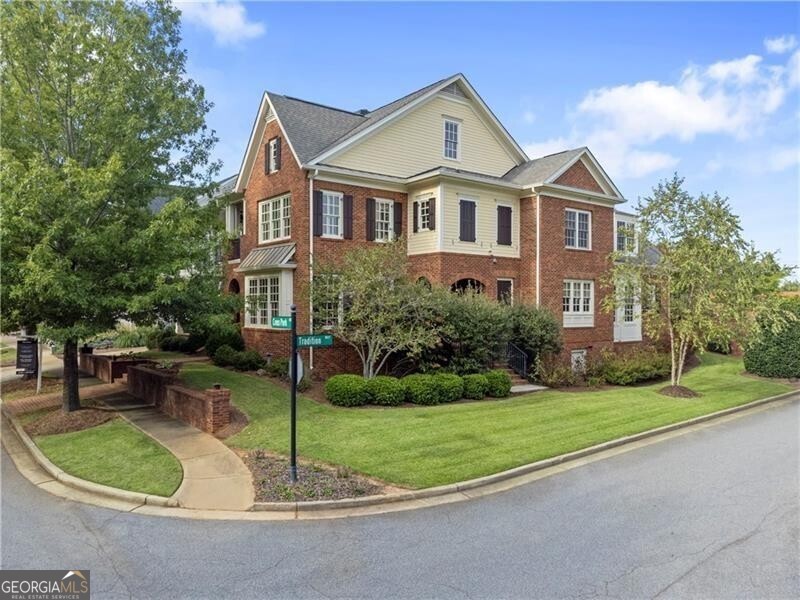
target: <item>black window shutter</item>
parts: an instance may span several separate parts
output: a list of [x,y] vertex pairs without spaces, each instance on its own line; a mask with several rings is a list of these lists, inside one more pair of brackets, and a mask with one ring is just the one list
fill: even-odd
[[460,200],[460,241],[473,242],[476,240],[475,231],[475,203],[471,201]]
[[429,230],[435,230],[436,226],[436,217],[435,219],[436,211],[436,198],[430,198],[429,203]]
[[276,171],[280,170],[281,166],[282,139],[278,136],[276,139],[276,154],[275,169]]
[[313,225],[314,236],[321,236],[323,231],[322,204],[322,199],[323,195],[322,191],[315,191],[314,194],[313,211],[314,227]]
[[269,140],[264,148],[264,173],[269,174],[270,147]]
[[502,206],[497,206],[497,243],[500,245],[512,245],[512,210],[510,207]]
[[372,198],[366,198],[366,241],[374,241],[375,237],[375,200]]
[[419,210],[419,202],[413,202],[413,232],[416,233],[418,232]]
[[343,195],[343,215],[344,219],[343,226],[343,237],[346,239],[352,239],[353,235],[353,196],[349,195]]
[[402,233],[402,221],[404,205],[399,202],[394,202],[393,205],[394,234],[395,238],[399,237]]

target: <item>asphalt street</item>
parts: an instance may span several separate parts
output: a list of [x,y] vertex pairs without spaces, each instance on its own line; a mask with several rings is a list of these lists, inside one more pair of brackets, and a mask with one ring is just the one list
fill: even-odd
[[169,519],[116,512],[57,499],[23,480],[4,451],[2,457],[2,568],[91,569],[92,598],[597,598],[795,598],[800,596],[799,520],[800,402],[793,402],[599,461],[492,496],[433,508],[350,519],[280,522],[229,522]]

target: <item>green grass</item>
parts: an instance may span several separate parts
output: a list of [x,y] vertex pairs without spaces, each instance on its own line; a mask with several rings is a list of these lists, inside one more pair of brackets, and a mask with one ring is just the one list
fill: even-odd
[[[788,391],[785,384],[742,376],[742,361],[735,358],[706,354],[701,365],[685,375],[682,384],[702,394],[701,398],[681,399],[666,397],[656,392],[666,384],[578,393],[547,391],[511,399],[428,407],[372,409],[348,409],[322,405],[302,396],[298,400],[298,445],[300,455],[350,467],[393,484],[417,488],[434,486],[482,476],[621,437]],[[204,364],[186,364],[181,375],[189,385],[207,389],[215,382],[233,390],[232,400],[252,421],[244,430],[227,441],[231,446],[246,448],[264,448],[284,454],[288,453],[289,401],[287,391],[267,381]]]
[[15,364],[16,360],[16,348],[9,346],[0,346],[0,366],[7,366]]
[[180,358],[185,358],[189,355],[183,353],[171,351],[149,350],[134,354],[138,358],[146,358],[154,360],[170,360]]
[[122,489],[163,496],[170,496],[182,481],[182,466],[172,454],[145,434],[119,418],[101,425],[76,432],[36,437],[35,442],[46,456],[64,471],[82,479]]

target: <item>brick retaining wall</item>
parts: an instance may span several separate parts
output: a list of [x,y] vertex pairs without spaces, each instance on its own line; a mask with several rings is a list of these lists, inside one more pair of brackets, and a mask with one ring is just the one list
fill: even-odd
[[141,358],[121,358],[111,355],[98,355],[86,353],[80,353],[79,358],[79,369],[85,373],[95,377],[106,383],[112,383],[126,375],[129,367],[144,364],[152,364],[153,360]]

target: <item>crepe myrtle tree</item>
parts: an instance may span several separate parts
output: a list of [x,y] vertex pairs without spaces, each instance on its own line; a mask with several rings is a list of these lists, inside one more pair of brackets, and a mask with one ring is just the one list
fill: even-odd
[[[216,139],[204,124],[210,106],[201,87],[185,75],[186,54],[180,47],[179,12],[166,1],[48,2],[2,2],[0,8],[3,30],[3,55],[0,79],[3,125],[0,131],[0,167],[3,184],[0,226],[3,242],[1,327],[32,326],[64,344],[64,410],[79,409],[77,346],[80,339],[112,327],[121,317],[147,323],[191,312],[198,294],[219,293],[219,269],[212,257],[220,239],[218,208],[212,204],[202,207],[193,199],[207,191],[218,166],[209,162],[209,153]],[[150,209],[150,202],[158,195],[175,198],[157,213]]]
[[429,287],[422,282],[412,282],[408,276],[408,263],[404,242],[397,240],[389,243],[354,249],[346,253],[340,263],[315,263],[313,283],[308,291],[314,308],[314,332],[326,331],[355,349],[361,359],[364,377],[371,378],[378,374],[392,355],[402,352],[409,355],[415,355],[439,342],[439,332],[434,325],[435,307]]
[[684,180],[676,174],[655,187],[651,195],[640,200],[637,207],[638,221],[636,228],[637,243],[625,250],[613,253],[608,283],[615,284],[616,293],[607,295],[602,302],[606,310],[613,311],[631,297],[641,303],[644,332],[652,339],[668,341],[671,357],[671,388],[680,386],[686,356],[691,349],[702,353],[710,342],[727,344],[734,340],[744,341],[752,334],[757,318],[762,317],[779,327],[785,317],[778,307],[778,283],[791,270],[779,265],[773,254],[760,252],[743,238],[739,218],[732,213],[727,199],[716,194],[693,197],[683,189]]

